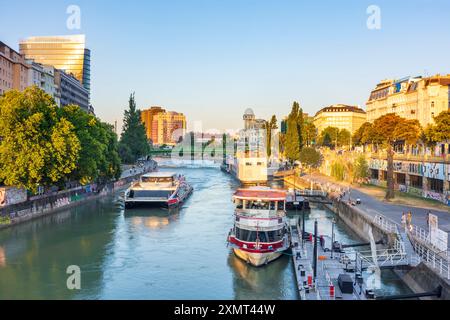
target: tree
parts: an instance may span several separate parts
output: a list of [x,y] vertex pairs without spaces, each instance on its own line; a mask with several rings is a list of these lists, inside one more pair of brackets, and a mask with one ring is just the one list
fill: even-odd
[[377,138],[382,145],[386,148],[387,154],[387,187],[386,198],[387,200],[395,198],[394,189],[394,162],[393,164],[394,152],[393,147],[396,142],[404,142],[407,144],[415,144],[419,138],[421,130],[420,123],[416,120],[407,120],[393,113],[387,114],[375,120],[373,126],[376,130],[378,136]]
[[272,152],[272,132],[277,129],[278,129],[277,123],[277,119],[275,115],[273,115],[270,120],[265,122],[266,136],[267,134],[266,143],[267,157],[270,157]]
[[364,146],[367,144],[372,142],[371,138],[373,135],[373,127],[372,123],[368,122],[365,122],[361,127],[356,130],[352,137],[353,144],[357,146]]
[[300,135],[298,123],[299,104],[296,102],[294,102],[291,112],[288,117],[287,122],[287,129],[285,143],[285,154],[287,159],[292,163],[299,159],[300,155],[301,146],[300,141]]
[[323,146],[327,146],[329,147],[333,146],[336,147],[338,146],[339,134],[339,130],[338,128],[329,126],[324,129],[321,133],[319,139],[319,144]]
[[315,125],[311,122],[308,121],[304,123],[302,133],[303,141],[307,147],[311,147],[316,141],[317,137],[317,129]]
[[78,181],[82,184],[87,184],[96,181],[99,177],[102,183],[112,179],[117,179],[120,175],[120,159],[118,153],[117,135],[115,134],[111,125],[102,122],[94,116],[85,112],[75,105],[69,105],[58,110],[59,116],[70,121],[74,127],[74,130],[80,142],[81,148],[77,162],[76,169],[71,173],[70,178],[73,181]]
[[424,130],[425,136],[428,142],[432,144],[449,141],[450,139],[450,111],[444,111],[434,118],[435,123],[434,125],[430,125]]
[[354,175],[353,180],[359,182],[363,181],[369,177],[369,166],[367,161],[364,155],[359,155],[361,156],[358,156],[355,162],[354,169]]
[[343,146],[350,145],[351,141],[351,134],[348,130],[344,129],[340,129],[338,133],[338,137],[337,141],[339,146]]
[[64,118],[58,118],[57,107],[53,98],[37,87],[33,86],[26,89],[22,92],[11,90],[0,97],[0,179],[7,185],[26,189],[36,192],[39,185],[47,187],[66,181],[67,177],[75,169],[81,147],[80,142],[74,131],[74,127],[71,122]]
[[304,147],[300,153],[299,161],[301,162],[303,166],[305,166],[311,170],[313,168],[317,168],[321,165],[322,161],[322,157],[321,153],[314,148],[310,147]]
[[136,108],[135,97],[134,93],[130,95],[129,104],[129,109],[124,112],[124,121],[123,129],[119,145],[119,152],[123,162],[126,163],[134,163],[139,158],[146,155],[151,151],[147,139],[144,125],[141,119],[141,112]]

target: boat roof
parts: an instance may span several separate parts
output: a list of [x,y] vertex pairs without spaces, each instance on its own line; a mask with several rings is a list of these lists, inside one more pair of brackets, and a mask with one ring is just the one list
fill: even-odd
[[176,175],[176,173],[172,172],[152,172],[144,175],[141,177],[148,178],[165,178],[172,177]]
[[254,188],[250,189],[238,189],[234,195],[234,198],[244,200],[256,200],[285,201],[286,199],[286,191],[282,190],[268,189],[259,189]]

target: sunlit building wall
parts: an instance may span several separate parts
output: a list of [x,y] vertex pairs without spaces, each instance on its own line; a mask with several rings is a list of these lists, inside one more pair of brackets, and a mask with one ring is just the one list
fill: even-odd
[[20,53],[27,59],[31,59],[44,65],[50,65],[55,68],[63,70],[69,74],[73,74],[75,78],[79,80],[86,89],[90,92],[90,50],[86,48],[85,35],[70,35],[68,36],[57,36],[31,37],[21,41],[19,45]]
[[408,77],[398,80],[385,80],[380,82],[372,92],[366,104],[368,121],[371,122],[384,115],[390,113],[394,113],[404,118],[412,120],[418,120],[423,127],[434,123],[434,117],[445,111],[449,110],[450,106],[449,100],[450,92],[450,75],[443,76],[439,75],[424,78],[420,77]]
[[2,42],[0,40],[0,95],[10,90],[15,89],[21,91],[23,91],[28,85],[29,80],[28,79],[30,66],[26,62],[20,54]]
[[152,141],[156,145],[176,145],[181,137],[183,137],[186,129],[186,118],[182,113],[166,111],[160,107],[152,107],[149,109],[141,111],[141,117],[146,129],[147,138]]
[[341,129],[346,129],[352,134],[361,127],[364,122],[366,122],[366,112],[362,109],[355,106],[351,106],[339,104],[337,105],[333,105],[322,109],[315,115],[314,120],[314,125],[317,127],[319,135],[326,127],[335,127]]

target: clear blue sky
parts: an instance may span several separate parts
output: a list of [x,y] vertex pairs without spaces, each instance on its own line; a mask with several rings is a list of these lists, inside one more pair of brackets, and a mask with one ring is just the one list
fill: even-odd
[[[206,129],[238,128],[242,126],[242,114],[247,107],[252,107],[258,116],[268,118],[275,113],[279,118],[289,113],[293,101],[298,100],[305,111],[313,114],[322,107],[335,103],[364,105],[370,91],[380,79],[438,73],[450,73],[450,0],[436,0],[383,1],[377,0],[308,1],[218,0],[105,1],[101,0],[79,1],[10,1],[0,0],[0,39],[17,50],[19,39],[34,35],[86,34],[88,46],[92,51],[92,102],[99,117],[108,122],[120,121],[130,93],[135,90],[139,108],[158,105],[187,114],[188,121],[202,120]],[[82,13],[81,30],[71,31],[66,28],[66,7],[71,4],[79,5]],[[381,30],[369,30],[366,26],[367,16],[366,9],[371,3],[381,7]]]

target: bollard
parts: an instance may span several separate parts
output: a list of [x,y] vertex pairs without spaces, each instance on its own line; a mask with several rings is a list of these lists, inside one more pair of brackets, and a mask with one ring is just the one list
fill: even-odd
[[333,298],[334,298],[335,294],[335,290],[334,285],[331,284],[329,288],[330,297]]

